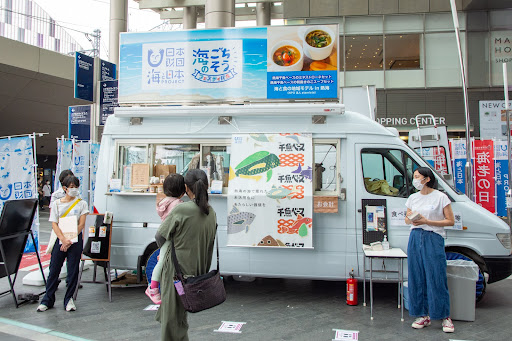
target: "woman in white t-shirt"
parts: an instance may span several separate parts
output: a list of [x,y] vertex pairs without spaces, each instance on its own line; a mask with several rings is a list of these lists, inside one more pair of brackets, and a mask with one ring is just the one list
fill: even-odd
[[[46,293],[37,309],[38,312],[42,312],[52,308],[55,302],[55,293],[59,284],[59,277],[61,269],[65,259],[67,259],[67,287],[64,299],[64,306],[66,311],[75,311],[76,307],[72,298],[77,286],[80,259],[83,248],[82,230],[85,226],[86,216],[89,212],[87,203],[79,198],[79,179],[74,176],[67,176],[62,183],[62,187],[66,195],[64,198],[58,199],[52,203],[49,220],[52,224],[53,231],[57,236],[58,240],[56,240],[51,253],[50,269],[46,284]],[[74,242],[66,237],[59,226],[59,218],[64,216],[69,217],[76,217],[77,221],[78,240]]]
[[454,217],[450,200],[446,194],[434,189],[436,180],[431,169],[426,167],[419,167],[414,173],[413,185],[419,192],[412,194],[406,202],[407,212],[405,222],[412,225],[408,245],[408,277],[409,311],[410,315],[416,318],[411,327],[420,329],[430,325],[432,320],[442,319],[442,328],[444,332],[454,332],[454,327],[450,315],[450,301],[447,283],[445,245],[444,241],[445,233],[444,226],[454,226]]

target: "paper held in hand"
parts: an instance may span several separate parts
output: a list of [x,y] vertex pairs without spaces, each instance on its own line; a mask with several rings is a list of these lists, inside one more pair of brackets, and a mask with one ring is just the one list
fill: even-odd
[[[78,226],[77,217],[75,216],[68,216],[66,217],[61,217],[58,224],[60,229],[66,238],[67,239],[74,243],[78,242]],[[62,244],[61,240],[59,244]]]

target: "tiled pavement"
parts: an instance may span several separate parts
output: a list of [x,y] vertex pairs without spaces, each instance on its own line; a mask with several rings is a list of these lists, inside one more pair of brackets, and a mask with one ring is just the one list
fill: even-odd
[[[396,285],[380,283],[375,284],[374,320],[370,321],[370,308],[361,306],[346,306],[345,301],[345,283],[303,280],[257,279],[253,282],[239,282],[231,280],[226,283],[228,297],[225,303],[213,309],[195,314],[189,314],[190,340],[330,340],[334,339],[334,329],[359,330],[359,340],[458,340],[510,340],[512,333],[512,294],[512,280],[508,279],[488,286],[486,296],[477,306],[475,322],[455,321],[455,334],[443,334],[439,321],[434,321],[433,325],[422,330],[415,330],[410,327],[412,320],[406,313],[405,322],[400,322],[400,312],[396,305]],[[151,303],[145,295],[142,287],[113,288],[113,302],[109,303],[105,285],[85,284],[79,292],[76,312],[66,312],[62,305],[65,284],[63,280],[57,293],[57,300],[55,308],[43,313],[36,313],[36,304],[26,304],[16,309],[10,296],[0,298],[0,340],[61,340],[65,339],[116,340],[158,340],[160,336],[159,324],[154,319],[154,312],[142,310]],[[231,321],[246,322],[240,334],[228,334],[212,332],[220,326],[221,321]],[[22,286],[20,275],[18,292],[35,292],[37,288]],[[5,278],[0,280],[0,291],[6,290],[8,283]],[[88,270],[84,275],[85,279],[91,279],[92,271]],[[358,297],[362,302],[362,292]]]

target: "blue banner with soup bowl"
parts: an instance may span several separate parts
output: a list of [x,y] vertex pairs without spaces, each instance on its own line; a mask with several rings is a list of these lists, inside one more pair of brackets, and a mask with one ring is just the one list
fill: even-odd
[[338,101],[338,67],[337,54],[339,30],[337,25],[296,26],[231,28],[140,33],[122,33],[120,40],[119,87],[119,104],[154,103],[235,102],[296,99],[327,100]]

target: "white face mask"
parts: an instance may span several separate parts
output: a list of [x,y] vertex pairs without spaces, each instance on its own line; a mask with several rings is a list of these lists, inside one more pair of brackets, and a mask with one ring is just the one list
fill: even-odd
[[421,191],[424,186],[425,185],[420,182],[424,179],[413,179],[413,185],[417,190]]
[[67,194],[72,197],[77,197],[79,194],[79,189],[77,188],[69,188]]

